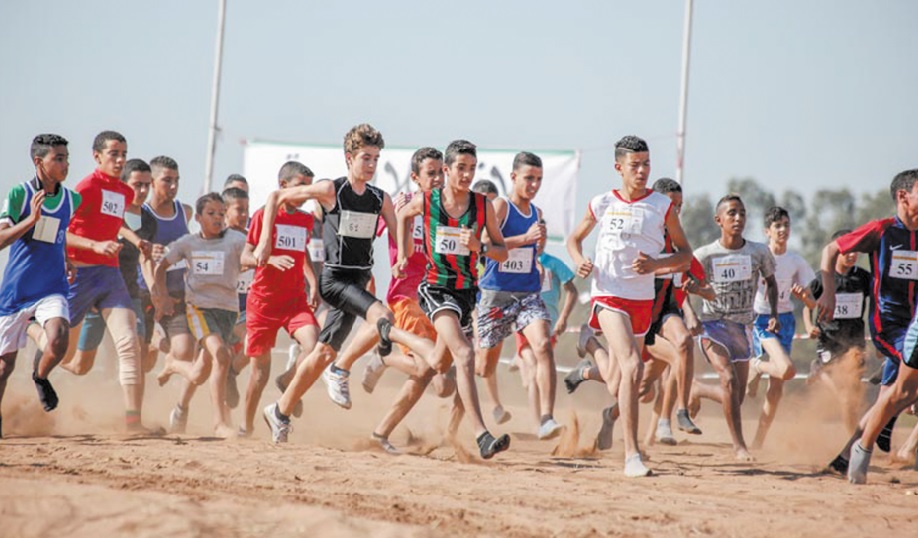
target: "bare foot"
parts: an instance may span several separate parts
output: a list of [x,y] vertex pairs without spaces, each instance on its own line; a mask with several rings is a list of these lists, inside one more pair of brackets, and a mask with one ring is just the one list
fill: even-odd
[[172,367],[172,361],[167,359],[165,363],[163,368],[157,376],[157,381],[160,387],[164,386],[175,372]]
[[690,418],[694,419],[698,414],[700,410],[701,404],[700,398],[696,396],[694,392],[691,393],[687,408]]
[[226,439],[236,437],[237,433],[230,425],[221,423],[214,427],[214,433],[215,437]]
[[736,460],[743,462],[756,462],[755,458],[744,448],[739,448],[735,450]]

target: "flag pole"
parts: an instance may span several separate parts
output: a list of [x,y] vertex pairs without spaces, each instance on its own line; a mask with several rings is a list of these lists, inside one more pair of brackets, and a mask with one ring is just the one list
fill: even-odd
[[217,121],[218,114],[224,35],[226,0],[218,0],[218,26],[212,87],[212,98],[209,123],[208,146],[208,151],[206,160],[203,193],[207,193],[211,190],[216,142],[216,138],[218,130]]
[[676,181],[683,185],[683,179],[685,144],[689,72],[692,21],[693,11],[693,0],[686,0],[685,8],[682,59],[681,84],[679,108],[679,121],[677,135],[677,146]]

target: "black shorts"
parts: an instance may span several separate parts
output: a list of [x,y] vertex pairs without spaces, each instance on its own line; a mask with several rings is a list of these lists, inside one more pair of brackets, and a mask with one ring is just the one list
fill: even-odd
[[186,309],[185,296],[184,292],[177,294],[170,294],[170,298],[174,299],[173,314],[168,316],[162,316],[159,320],[155,320],[155,312],[149,292],[145,291],[141,291],[141,305],[144,315],[144,338],[147,345],[151,343],[154,330],[154,326],[157,322],[161,326],[166,336],[167,340],[175,336],[183,334],[191,334],[188,324],[186,314]]
[[654,318],[649,330],[645,336],[644,341],[644,346],[651,346],[655,344],[656,335],[660,334],[664,323],[669,316],[676,315],[683,318],[683,312],[676,304],[670,293],[661,310],[658,316]]
[[318,339],[322,343],[331,346],[336,352],[340,350],[349,334],[357,317],[366,318],[369,308],[379,300],[367,291],[366,286],[372,276],[372,272],[368,270],[360,270],[342,269],[325,266],[319,277],[319,292],[321,297],[330,307]]
[[435,314],[440,311],[447,310],[454,311],[458,316],[461,328],[468,334],[472,329],[472,313],[475,309],[478,288],[460,290],[430,285],[423,281],[418,290],[418,300],[422,309],[432,321]]

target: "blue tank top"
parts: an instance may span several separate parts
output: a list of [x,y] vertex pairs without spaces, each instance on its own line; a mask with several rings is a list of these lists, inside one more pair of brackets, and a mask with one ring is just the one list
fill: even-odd
[[[177,200],[174,200],[174,215],[170,217],[160,217],[149,204],[144,203],[142,210],[148,212],[156,221],[156,231],[152,239],[153,243],[167,246],[172,242],[189,233],[184,206]],[[173,296],[178,296],[184,294],[185,286],[184,282],[185,268],[185,263],[182,261],[171,266],[167,272],[166,279],[168,293]],[[140,277],[139,282],[142,289],[147,290],[145,282]]]
[[[41,210],[42,220],[11,245],[8,261],[0,288],[0,316],[10,315],[30,306],[42,299],[53,294],[68,295],[69,285],[66,276],[65,242],[66,234],[73,212],[73,204],[70,190],[60,185],[61,195],[57,208],[49,209],[43,204]],[[19,223],[31,213],[31,201],[37,190],[31,181],[24,184],[26,194],[20,214]]]
[[[480,289],[514,292],[539,292],[541,288],[541,281],[536,262],[538,256],[536,245],[526,245],[509,251],[510,256],[507,261],[500,263],[488,258],[486,264],[484,275],[479,282]],[[504,237],[511,237],[525,234],[533,224],[538,221],[538,210],[534,204],[530,204],[530,215],[525,215],[507,198],[508,209],[506,218],[500,227]]]

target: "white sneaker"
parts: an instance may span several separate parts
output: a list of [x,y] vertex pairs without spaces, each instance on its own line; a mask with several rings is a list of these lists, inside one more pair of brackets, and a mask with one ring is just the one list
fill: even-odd
[[188,417],[186,412],[182,410],[177,406],[175,406],[170,413],[169,419],[170,431],[171,433],[184,434],[186,430]]
[[539,440],[546,440],[554,438],[560,434],[564,428],[552,418],[551,418],[542,423],[539,429],[538,436]]
[[285,366],[285,372],[290,370],[295,367],[297,358],[300,354],[301,350],[300,346],[296,343],[292,343],[289,347],[288,352],[288,360]]
[[493,409],[493,416],[497,424],[503,424],[509,421],[513,416],[501,406],[498,406]]
[[326,385],[328,397],[336,404],[346,409],[351,409],[351,402],[349,392],[349,372],[341,370],[342,373],[337,373],[332,371],[332,364],[323,371],[322,378]]
[[273,440],[275,444],[284,443],[288,443],[288,435],[291,430],[290,420],[284,421],[277,417],[277,402],[266,406],[263,410],[263,418],[271,430]]
[[378,382],[387,367],[378,353],[374,351],[371,357],[367,363],[363,373],[361,383],[364,389],[368,393],[373,393]]
[[587,322],[580,326],[580,329],[576,351],[580,358],[584,358],[587,354],[586,347],[590,339],[594,337],[594,332]]
[[632,478],[649,476],[651,474],[651,470],[646,467],[643,463],[640,453],[638,453],[626,458],[625,463],[624,472],[625,476]]
[[655,434],[656,441],[665,445],[675,446],[677,444],[672,431],[670,421],[666,419],[659,419]]
[[401,452],[398,448],[391,444],[388,438],[380,436],[375,433],[371,435],[371,439],[379,444],[380,448],[381,448],[387,453],[391,455],[401,455]]

